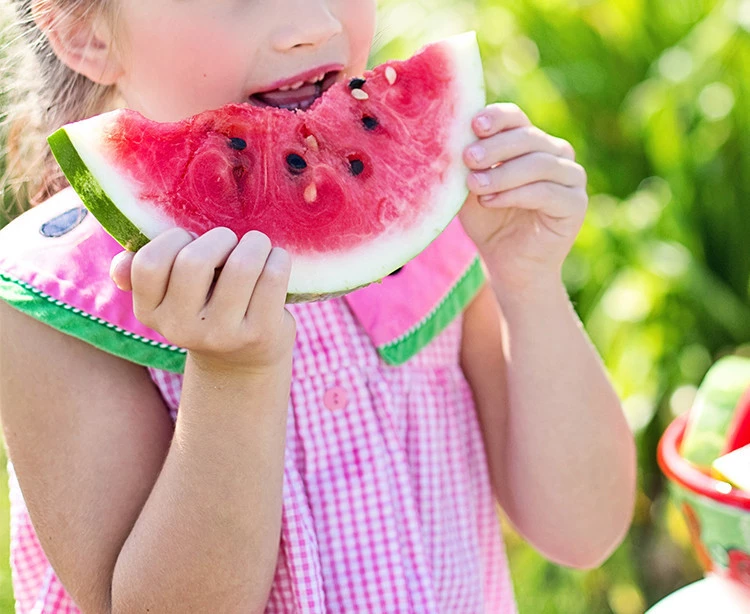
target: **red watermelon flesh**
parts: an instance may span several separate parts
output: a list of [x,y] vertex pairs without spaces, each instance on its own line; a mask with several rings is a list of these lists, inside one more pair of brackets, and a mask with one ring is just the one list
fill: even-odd
[[[123,245],[135,249],[165,229],[178,226],[199,234],[217,226],[228,226],[240,236],[251,230],[260,230],[294,256],[290,293],[307,298],[341,293],[382,278],[424,249],[449,223],[466,197],[466,170],[461,160],[463,149],[472,141],[471,118],[484,105],[483,80],[475,37],[470,33],[431,45],[407,61],[386,63],[355,80],[345,80],[332,86],[305,112],[235,103],[173,124],[154,123],[133,111],[121,110],[67,126],[50,137],[51,146],[69,180],[92,212]],[[133,226],[121,229],[123,215]]]
[[748,388],[741,398],[735,409],[733,417],[727,432],[727,439],[722,454],[726,454],[750,444],[750,388]]

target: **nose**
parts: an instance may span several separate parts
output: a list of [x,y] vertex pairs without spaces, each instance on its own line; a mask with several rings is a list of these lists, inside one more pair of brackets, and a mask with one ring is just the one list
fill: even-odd
[[309,48],[319,47],[343,31],[342,23],[330,12],[327,0],[298,0],[291,3],[290,11],[273,35],[272,42],[274,49],[278,51],[286,51],[296,48],[311,47]]

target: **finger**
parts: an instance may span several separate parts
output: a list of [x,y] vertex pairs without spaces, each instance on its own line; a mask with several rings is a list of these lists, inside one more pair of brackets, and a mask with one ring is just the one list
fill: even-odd
[[131,268],[131,283],[134,294],[133,298],[136,317],[143,322],[142,316],[154,310],[162,301],[167,290],[170,275],[175,258],[184,247],[193,241],[193,237],[185,230],[178,228],[173,228],[159,235],[142,248],[134,255]]
[[481,205],[487,208],[514,208],[539,211],[553,218],[560,219],[573,217],[583,219],[588,203],[588,196],[585,189],[568,187],[552,182],[542,181],[480,199]]
[[182,249],[175,259],[164,300],[158,307],[166,309],[176,318],[193,318],[205,307],[215,277],[216,269],[223,266],[231,252],[239,242],[236,236],[229,228],[219,227],[209,231]]
[[254,326],[270,327],[279,326],[284,312],[291,270],[291,259],[289,253],[280,248],[273,248],[270,253],[260,276],[255,286],[245,319],[249,326]]
[[586,185],[586,174],[583,168],[573,161],[546,153],[536,152],[506,162],[495,168],[470,174],[468,181],[470,190],[480,196],[510,190],[529,184],[542,181],[548,181],[571,187],[581,187]]
[[575,152],[573,148],[567,141],[547,134],[535,126],[525,126],[500,133],[476,142],[466,149],[464,153],[464,161],[471,170],[481,170],[488,169],[494,165],[512,160],[534,152],[542,152],[575,161]]
[[229,322],[240,323],[245,316],[257,282],[271,252],[272,246],[269,238],[261,232],[253,231],[243,236],[236,248],[230,254],[219,276],[209,302],[206,307],[206,312],[213,318],[222,318]]
[[123,251],[118,254],[112,259],[109,273],[111,278],[115,284],[120,290],[128,292],[132,290],[132,286],[131,271],[133,259],[135,254],[133,252]]
[[475,133],[479,138],[487,137],[500,132],[525,126],[530,126],[531,122],[527,116],[517,105],[510,103],[495,103],[488,106],[475,117],[472,124]]

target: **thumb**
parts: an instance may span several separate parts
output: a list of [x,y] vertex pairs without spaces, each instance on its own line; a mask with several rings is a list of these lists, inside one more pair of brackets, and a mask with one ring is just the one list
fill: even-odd
[[492,210],[479,204],[476,194],[470,193],[458,215],[465,232],[477,246],[484,244],[497,230],[498,226],[502,221],[502,216],[498,215],[497,210]]
[[128,292],[132,290],[131,271],[134,254],[133,252],[123,251],[116,255],[112,260],[109,273],[112,280],[119,289]]

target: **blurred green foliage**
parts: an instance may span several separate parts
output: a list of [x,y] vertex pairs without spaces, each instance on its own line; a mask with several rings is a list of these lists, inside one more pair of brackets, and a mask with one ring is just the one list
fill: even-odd
[[[517,102],[542,129],[572,141],[590,177],[591,204],[587,222],[565,267],[566,281],[578,311],[612,375],[638,439],[640,488],[635,520],[627,540],[604,566],[588,573],[564,569],[547,562],[508,530],[508,548],[521,614],[638,614],[667,594],[701,575],[687,544],[686,528],[666,499],[663,479],[655,463],[655,446],[668,421],[689,407],[696,388],[712,361],[731,350],[749,353],[750,333],[750,107],[750,0],[381,0],[381,21],[374,61],[410,55],[420,43],[468,29],[477,29],[484,57],[489,100]],[[7,567],[0,569],[1,612],[11,610]],[[7,553],[7,533],[1,533],[3,551]]]

